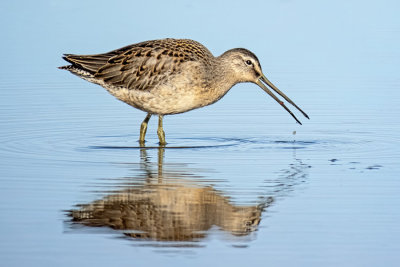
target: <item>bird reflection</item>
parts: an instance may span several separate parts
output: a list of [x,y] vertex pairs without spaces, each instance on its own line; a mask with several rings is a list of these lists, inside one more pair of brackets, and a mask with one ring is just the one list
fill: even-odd
[[158,148],[158,158],[155,170],[151,158],[147,155],[147,151],[144,147],[140,152],[141,158],[140,169],[143,173],[138,177],[124,178],[123,189],[109,193],[104,197],[91,203],[77,205],[77,208],[69,211],[72,222],[93,227],[108,227],[122,232],[125,236],[137,239],[161,241],[194,241],[207,237],[207,231],[215,226],[224,231],[236,236],[244,236],[256,230],[260,222],[262,213],[273,201],[273,196],[267,197],[260,197],[257,204],[246,206],[236,205],[221,191],[206,183],[193,179],[194,175],[188,172],[187,168],[178,165],[171,168],[169,164],[167,170],[163,170],[164,148]]

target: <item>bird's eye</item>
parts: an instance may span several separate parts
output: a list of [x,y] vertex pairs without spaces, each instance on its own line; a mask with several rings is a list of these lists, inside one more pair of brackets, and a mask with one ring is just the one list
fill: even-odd
[[250,66],[251,64],[252,66],[252,62],[250,60],[246,60],[245,63]]

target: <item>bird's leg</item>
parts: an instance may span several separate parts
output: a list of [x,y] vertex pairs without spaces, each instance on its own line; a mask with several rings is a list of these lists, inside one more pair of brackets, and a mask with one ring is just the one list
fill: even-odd
[[158,183],[160,183],[160,185],[163,181],[163,167],[164,151],[164,147],[160,147],[158,150]]
[[162,147],[163,146],[166,144],[165,137],[165,133],[163,129],[163,115],[159,115],[158,129],[157,132],[159,139],[159,143]]
[[152,115],[149,112],[146,117],[143,121],[140,128],[140,134],[139,143],[142,147],[144,145],[145,141],[145,137],[147,129],[147,126],[150,119]]

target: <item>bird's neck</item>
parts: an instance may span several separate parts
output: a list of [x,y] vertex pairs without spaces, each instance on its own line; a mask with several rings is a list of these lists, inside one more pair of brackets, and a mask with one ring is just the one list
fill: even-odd
[[211,69],[210,78],[211,76],[210,83],[210,89],[217,90],[224,94],[228,92],[234,85],[238,83],[237,79],[236,79],[234,71],[229,61],[223,57],[221,56],[215,59],[219,61],[218,64],[213,65],[215,66]]
[[229,65],[224,63],[218,62],[218,64],[214,64],[213,68],[207,68],[207,74],[205,78],[205,83],[201,87],[203,88],[199,92],[199,96],[200,102],[199,107],[209,105],[214,103],[223,97],[237,82],[234,78],[234,74]]

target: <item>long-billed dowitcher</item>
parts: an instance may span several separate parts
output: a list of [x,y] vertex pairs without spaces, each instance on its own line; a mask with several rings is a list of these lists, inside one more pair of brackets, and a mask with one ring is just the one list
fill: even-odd
[[165,136],[162,123],[164,115],[168,115],[181,113],[212,104],[222,98],[235,84],[243,82],[251,82],[258,85],[288,111],[297,122],[302,124],[289,109],[268,89],[267,85],[300,111],[305,117],[310,118],[298,106],[269,81],[262,72],[261,66],[257,57],[247,49],[237,48],[229,50],[215,58],[206,47],[195,41],[187,39],[169,39],[147,41],[131,45],[102,54],[84,55],[65,54],[63,58],[73,65],[60,67],[90,82],[98,84],[105,88],[110,93],[118,99],[148,113],[141,125],[139,143],[144,145],[147,125],[152,115],[159,115],[158,134],[160,145],[166,145]]

